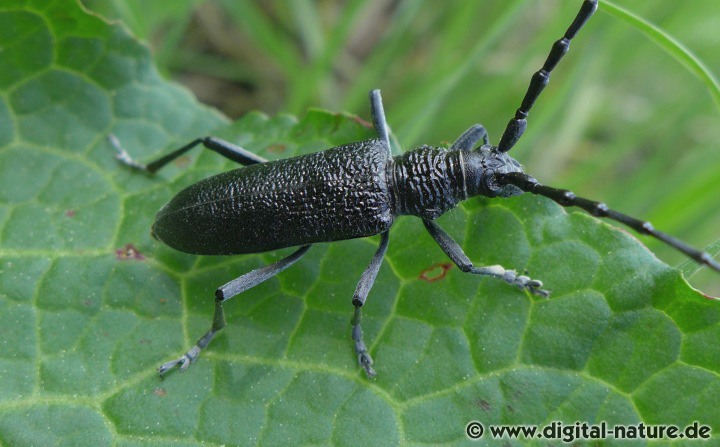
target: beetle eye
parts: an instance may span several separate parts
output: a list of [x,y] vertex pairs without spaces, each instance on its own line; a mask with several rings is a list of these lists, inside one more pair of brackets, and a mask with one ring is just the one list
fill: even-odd
[[496,178],[496,174],[494,169],[487,169],[486,174],[482,178],[483,186],[488,193],[487,195],[491,197],[495,195],[499,192],[502,187],[502,185],[498,182]]

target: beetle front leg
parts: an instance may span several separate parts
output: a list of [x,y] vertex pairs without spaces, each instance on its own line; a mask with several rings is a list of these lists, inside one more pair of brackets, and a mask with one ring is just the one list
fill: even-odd
[[389,235],[389,231],[385,231],[382,235],[381,243],[367,268],[363,273],[355,291],[352,302],[355,307],[354,315],[351,321],[352,327],[352,338],[356,355],[357,355],[359,364],[365,369],[366,373],[369,378],[373,377],[377,374],[372,367],[373,361],[369,354],[367,347],[363,340],[362,328],[360,324],[361,316],[361,308],[364,304],[371,288],[375,280],[388,246]]
[[202,336],[194,346],[179,358],[161,365],[158,369],[160,376],[177,365],[180,365],[180,371],[185,371],[199,356],[203,348],[207,347],[217,333],[226,326],[226,322],[222,306],[223,302],[275,276],[299,260],[309,249],[312,245],[305,245],[290,255],[272,264],[251,271],[227,283],[216,290],[215,309],[211,328]]
[[509,270],[500,265],[496,265],[479,267],[474,266],[457,242],[453,240],[450,236],[435,223],[426,219],[422,219],[425,226],[431,235],[449,257],[463,272],[481,275],[493,276],[504,280],[510,284],[514,285],[533,294],[545,297],[549,296],[550,292],[541,288],[543,284],[541,281],[534,280],[524,275],[518,275],[515,270]]
[[482,140],[484,145],[489,144],[489,137],[486,129],[480,124],[475,124],[467,130],[450,146],[449,151],[459,150],[464,151],[468,151],[473,149],[476,143]]

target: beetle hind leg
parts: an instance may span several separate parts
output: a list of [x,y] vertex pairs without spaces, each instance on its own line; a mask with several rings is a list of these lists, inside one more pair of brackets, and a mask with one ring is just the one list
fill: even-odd
[[209,137],[199,138],[174,151],[146,164],[141,163],[132,158],[126,150],[122,147],[118,138],[114,135],[110,134],[107,139],[116,152],[116,159],[120,162],[134,169],[146,172],[152,174],[195,147],[201,145],[235,162],[245,166],[267,162],[267,160],[241,147],[221,139],[214,137]]
[[158,373],[162,375],[176,366],[180,366],[180,371],[185,371],[199,356],[202,349],[206,348],[217,333],[226,326],[226,322],[222,305],[223,302],[271,278],[297,262],[309,249],[312,245],[305,245],[288,256],[274,263],[251,271],[227,283],[216,290],[215,309],[211,328],[201,337],[193,347],[180,357],[158,367]]
[[381,242],[369,265],[363,273],[357,286],[352,301],[355,308],[353,317],[351,321],[352,327],[351,333],[354,344],[354,349],[360,365],[365,371],[369,378],[373,377],[377,374],[372,367],[373,361],[363,340],[362,328],[360,324],[361,318],[361,308],[364,304],[371,288],[376,278],[388,246],[389,232],[385,231],[382,235]]
[[190,350],[177,359],[165,363],[157,368],[159,374],[161,375],[178,365],[181,372],[183,372],[199,357],[200,353],[212,340],[217,333],[226,326],[226,322],[222,305],[223,300],[216,297],[215,304],[215,309],[211,329],[204,334]]
[[352,339],[354,343],[354,348],[356,356],[357,356],[359,365],[366,371],[368,378],[371,378],[378,375],[372,367],[373,361],[363,340],[363,335],[360,323],[361,317],[361,306],[355,306],[354,314],[351,321],[352,327]]

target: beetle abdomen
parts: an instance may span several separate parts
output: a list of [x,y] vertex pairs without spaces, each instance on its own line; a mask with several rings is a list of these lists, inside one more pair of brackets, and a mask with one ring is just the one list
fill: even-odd
[[390,158],[387,146],[381,140],[368,140],[297,157],[249,166],[217,175],[194,184],[182,191],[158,212],[152,233],[169,246],[188,253],[223,255],[260,252],[292,246],[370,236],[387,230],[393,222],[392,202],[387,184],[386,167]]

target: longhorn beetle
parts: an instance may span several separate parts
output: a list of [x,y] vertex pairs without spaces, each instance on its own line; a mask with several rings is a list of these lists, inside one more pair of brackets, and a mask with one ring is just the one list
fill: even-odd
[[550,74],[567,51],[571,40],[597,9],[597,0],[584,0],[576,17],[563,36],[555,42],[542,68],[533,75],[522,103],[508,124],[497,146],[491,145],[485,128],[477,123],[469,128],[448,149],[422,146],[398,156],[391,155],[388,129],[379,90],[370,91],[371,116],[377,138],[348,144],[319,152],[276,161],[268,161],[240,147],[213,137],[200,138],[146,165],[134,161],[112,136],[111,141],[121,162],[131,167],[153,173],[192,148],[200,144],[244,166],[200,181],[183,190],[159,211],[152,227],[152,236],[174,248],[187,253],[206,255],[226,255],[256,253],[289,247],[299,247],[295,252],[276,262],[249,272],[216,289],[215,308],[211,327],[186,354],[157,368],[161,375],[177,365],[184,371],[225,325],[223,302],[285,270],[307,253],[313,243],[337,241],[381,234],[380,245],[359,280],[352,301],[354,308],[351,335],[359,363],[370,377],[376,375],[361,330],[361,309],[375,280],[388,245],[389,230],[398,215],[413,215],[421,218],[427,230],[447,255],[463,272],[496,277],[533,294],[549,296],[541,282],[499,265],[475,266],[455,241],[435,223],[435,219],[462,201],[475,196],[513,196],[528,192],[545,196],[563,206],[576,206],[598,217],[604,217],[624,224],[640,233],[651,235],[700,263],[720,272],[720,264],[709,255],[653,228],[650,224],[610,209],[604,204],[575,196],[572,192],[543,185],[523,171],[522,166],[507,154],[525,132],[528,113],[548,82]]

